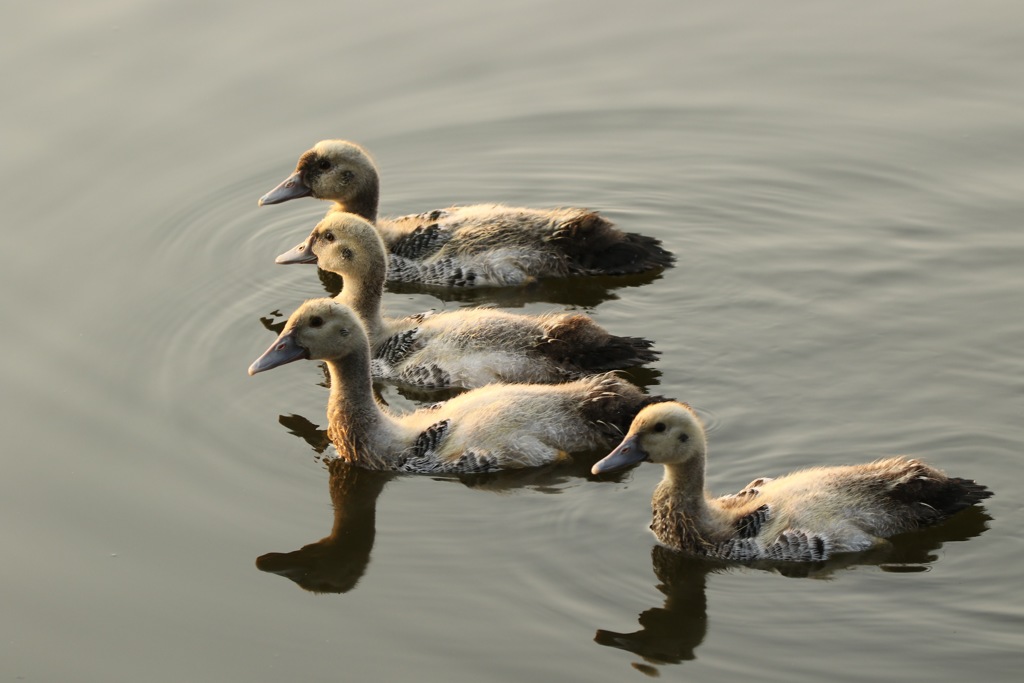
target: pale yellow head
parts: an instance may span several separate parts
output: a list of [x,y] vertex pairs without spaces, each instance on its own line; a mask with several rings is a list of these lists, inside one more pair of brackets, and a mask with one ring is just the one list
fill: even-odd
[[356,215],[342,212],[335,212],[330,214],[314,228],[308,241],[308,248],[317,258],[317,264],[321,269],[340,274],[344,277],[353,277],[361,279],[368,279],[372,276],[382,277],[386,268],[386,254],[384,245],[376,229],[369,223]]
[[351,309],[328,298],[308,300],[292,313],[278,338],[265,353],[252,363],[249,369],[250,375],[301,359],[322,360],[340,360],[359,351],[366,352],[369,344],[362,324]]
[[359,214],[370,220],[375,220],[379,190],[379,178],[377,168],[369,154],[357,144],[342,140],[323,140],[300,156],[294,172],[259,200],[260,205],[275,204],[301,197],[310,196],[320,199],[333,200],[345,209]]
[[593,466],[592,472],[596,474],[622,468],[640,462],[650,462],[666,465],[684,465],[697,461],[702,462],[706,454],[706,437],[702,423],[692,408],[683,403],[670,401],[650,405],[641,410],[634,419],[626,436],[621,444],[607,456]]
[[342,140],[325,140],[318,143],[300,157],[296,169],[315,197],[322,199],[330,199],[344,203],[372,188],[375,193],[378,183],[378,174],[376,166],[367,152],[357,144]]

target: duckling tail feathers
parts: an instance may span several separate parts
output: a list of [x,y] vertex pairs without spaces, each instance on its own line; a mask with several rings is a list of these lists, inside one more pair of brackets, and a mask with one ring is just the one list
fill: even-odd
[[544,335],[536,346],[539,352],[562,366],[587,372],[600,372],[645,364],[658,359],[659,353],[652,349],[653,342],[643,338],[611,335],[587,316],[580,314],[561,314],[548,319],[544,327]]
[[992,491],[985,486],[968,479],[947,477],[934,470],[922,474],[899,484],[892,491],[893,499],[913,506],[918,511],[919,523],[926,524],[938,522],[993,495]]
[[958,506],[955,511],[977,503],[992,496],[993,492],[985,486],[972,480],[960,478],[950,478],[949,482],[951,486],[955,487],[958,495]]
[[576,216],[566,221],[553,236],[552,241],[558,243],[579,271],[584,274],[603,275],[620,275],[640,273],[670,267],[675,261],[674,255],[662,247],[661,240],[639,234],[622,232],[597,213],[582,211]]

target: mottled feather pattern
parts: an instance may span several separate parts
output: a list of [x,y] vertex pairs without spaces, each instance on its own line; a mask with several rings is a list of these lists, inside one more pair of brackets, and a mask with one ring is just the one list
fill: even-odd
[[715,534],[699,532],[698,527],[683,509],[663,505],[655,508],[651,529],[662,542],[671,547],[696,555],[723,560],[747,562],[761,560],[784,561],[817,561],[827,559],[832,551],[832,544],[827,538],[797,529],[787,529],[770,540],[759,536],[765,524],[771,517],[770,505],[763,505],[734,521],[733,532],[727,535],[724,540],[715,540]]
[[421,260],[437,252],[446,243],[451,239],[452,234],[442,225],[435,222],[425,226],[418,226],[409,233],[394,241],[390,246],[391,254],[413,260]]
[[492,472],[501,469],[496,458],[490,454],[482,451],[467,450],[454,460],[447,461],[429,457],[417,458],[409,458],[400,466],[399,471],[414,474],[472,474]]
[[416,341],[418,336],[419,328],[413,328],[401,332],[388,338],[374,349],[373,361],[381,365],[381,370],[385,371],[405,360],[416,347]]
[[771,508],[769,504],[764,504],[753,511],[737,519],[735,523],[736,534],[738,538],[750,538],[758,535],[765,522],[770,518],[771,512]]
[[439,445],[447,433],[452,421],[449,419],[435,423],[422,432],[417,438],[411,450],[410,457],[419,458],[433,456]]
[[[766,559],[782,561],[819,561],[827,559],[830,554],[830,542],[825,537],[798,529],[791,529],[780,534],[776,541],[764,547],[763,555]],[[866,545],[863,549],[867,549]]]
[[482,278],[472,269],[452,258],[445,258],[424,262],[398,255],[393,254],[389,260],[387,271],[387,280],[395,282],[414,282],[432,286],[453,287],[457,288],[491,284]]
[[752,561],[761,560],[795,562],[813,562],[826,560],[831,554],[830,542],[820,535],[813,535],[801,530],[786,530],[774,542],[766,544],[754,538],[743,538],[731,540],[709,548],[707,555],[719,559],[737,561]]
[[412,385],[430,388],[443,388],[452,386],[452,379],[450,374],[436,364],[421,364],[403,367],[399,372],[392,374],[389,378],[398,380]]
[[452,422],[449,418],[431,425],[418,436],[414,445],[404,456],[399,468],[402,472],[423,474],[444,473],[482,473],[499,469],[497,460],[486,452],[474,449],[467,449],[456,458],[443,458],[440,452],[444,441],[450,430]]

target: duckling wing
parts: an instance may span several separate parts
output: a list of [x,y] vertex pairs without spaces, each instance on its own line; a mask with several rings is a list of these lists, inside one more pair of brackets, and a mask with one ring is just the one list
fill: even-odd
[[772,517],[772,507],[768,504],[764,504],[752,511],[738,518],[734,523],[737,538],[750,538],[755,537],[760,533],[763,526]]
[[[762,522],[755,516],[743,520],[747,526],[738,531],[738,536],[705,549],[708,556],[726,560],[741,561],[753,561],[760,560],[805,562],[826,560],[832,552],[832,543],[827,537],[800,529],[788,529],[782,532],[770,542],[766,543],[756,536],[755,529],[760,530]],[[745,537],[740,534],[755,534]]]
[[451,239],[452,233],[441,225],[435,222],[425,225],[419,225],[390,244],[389,249],[392,254],[404,258],[414,260],[422,260],[436,253]]
[[474,473],[487,472],[498,468],[496,459],[489,452],[478,449],[466,449],[456,459],[445,459],[441,452],[452,430],[452,419],[445,419],[433,424],[418,435],[412,447],[407,450],[400,469],[405,472],[422,474],[429,473]]
[[785,561],[819,561],[827,559],[831,553],[831,540],[824,536],[800,529],[786,529],[772,542],[764,546],[762,559]]
[[393,282],[406,282],[432,286],[452,287],[493,286],[497,284],[484,279],[477,271],[474,265],[464,263],[458,259],[435,254],[426,261],[407,257],[392,253],[388,260],[386,279]]
[[429,345],[432,337],[436,336],[436,330],[429,330],[429,324],[425,327],[424,322],[435,318],[434,312],[425,312],[405,317],[394,322],[394,333],[375,346],[371,363],[371,374],[378,378],[404,381],[416,385],[439,387],[449,386],[451,379],[450,374],[443,368],[434,363],[417,359]]
[[834,550],[833,540],[829,534],[805,528],[792,518],[788,506],[766,502],[759,505],[757,501],[763,498],[759,488],[769,480],[757,479],[739,493],[717,499],[723,512],[731,511],[731,532],[716,542],[710,538],[698,547],[699,551],[709,556],[727,560],[742,561],[754,561],[758,560],[807,562],[827,559]]
[[450,430],[452,420],[446,419],[437,422],[424,429],[416,438],[412,446],[404,452],[400,468],[403,471],[413,473],[425,473],[438,472],[442,470],[442,464],[437,457],[438,452]]
[[419,337],[419,328],[413,328],[387,338],[378,348],[373,359],[391,366],[396,365],[404,360],[413,352],[417,345],[416,343]]
[[419,326],[403,330],[387,338],[376,347],[371,362],[371,372],[373,376],[388,378],[393,376],[396,367],[400,365],[421,347],[420,336]]

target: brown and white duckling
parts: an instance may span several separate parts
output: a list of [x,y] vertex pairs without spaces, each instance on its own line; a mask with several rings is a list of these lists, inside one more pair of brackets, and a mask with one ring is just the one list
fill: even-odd
[[553,313],[542,315],[515,314],[491,308],[469,308],[397,318],[383,317],[381,310],[387,256],[381,238],[372,225],[355,214],[334,211],[318,224],[304,243],[277,258],[277,263],[316,263],[321,269],[341,275],[345,286],[335,300],[353,308],[365,326],[372,347],[371,375],[418,386],[473,388],[496,382],[555,383],[609,370],[646,363],[658,358],[650,340],[612,335],[587,316],[576,313]]
[[714,498],[705,491],[706,435],[700,420],[688,405],[673,401],[648,406],[639,412],[621,444],[591,469],[595,475],[645,461],[664,465],[665,473],[652,498],[653,520],[651,527],[658,539],[667,546],[695,555],[730,560],[819,561],[838,553],[863,551],[883,542],[883,538],[931,525],[992,495],[987,488],[968,479],[953,478],[916,459],[893,457],[853,466],[814,467],[775,478],[757,479],[737,494]]
[[332,210],[354,213],[375,224],[392,256],[387,280],[445,287],[494,287],[523,285],[540,279],[582,275],[619,275],[645,272],[669,267],[675,259],[655,238],[620,231],[596,213],[582,209],[536,209],[489,205],[460,206],[392,219],[378,219],[379,173],[368,153],[356,144],[341,140],[324,140],[302,155],[293,174],[259,200],[260,205],[273,204],[307,196],[336,202]]
[[374,400],[371,381],[369,340],[357,315],[344,305],[327,298],[307,301],[292,314],[275,343],[248,368],[251,375],[300,359],[325,360],[330,373],[331,391],[327,409],[328,433],[342,459],[365,468],[423,473],[446,472],[477,472],[538,466],[560,461],[571,454],[609,447],[618,440],[638,411],[646,404],[661,399],[643,394],[639,388],[609,373],[558,385],[518,384],[496,384],[466,392],[442,404],[400,416],[391,415]]

